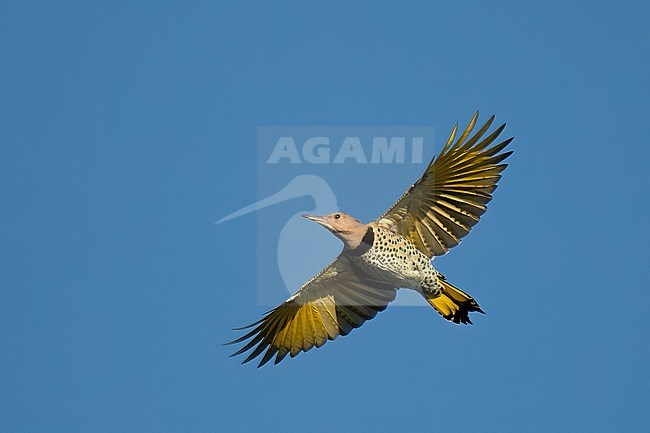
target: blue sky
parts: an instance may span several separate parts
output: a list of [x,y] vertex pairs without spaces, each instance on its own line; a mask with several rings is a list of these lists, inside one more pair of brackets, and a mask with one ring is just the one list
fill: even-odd
[[[0,291],[0,430],[10,432],[77,432],[360,431],[639,432],[650,426],[649,327],[648,135],[650,8],[645,2],[455,2],[448,6],[423,2],[229,2],[24,2],[0,5]],[[515,152],[487,215],[461,246],[435,263],[451,280],[474,295],[487,313],[467,328],[448,324],[430,308],[391,308],[349,336],[274,367],[241,366],[221,344],[237,335],[229,329],[255,320],[265,309],[256,303],[256,218],[253,214],[218,226],[213,221],[256,200],[256,128],[261,125],[432,125],[441,139],[456,121],[466,122],[475,110],[507,122]],[[419,173],[408,178],[386,169],[395,191],[361,190],[339,205],[366,221],[380,214]]]

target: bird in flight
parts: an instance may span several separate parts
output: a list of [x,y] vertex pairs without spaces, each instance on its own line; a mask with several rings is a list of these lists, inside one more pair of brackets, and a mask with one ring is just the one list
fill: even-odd
[[292,357],[349,333],[384,310],[395,297],[400,288],[414,290],[421,294],[432,307],[446,319],[457,324],[471,324],[469,312],[483,312],[476,301],[469,295],[453,285],[433,267],[432,260],[460,243],[487,209],[487,205],[507,164],[502,163],[513,151],[502,152],[514,138],[493,145],[505,127],[505,123],[486,136],[495,116],[472,135],[478,116],[477,112],[457,140],[458,123],[453,129],[440,154],[432,160],[423,174],[388,211],[377,219],[366,224],[342,212],[321,216],[307,215],[303,216],[325,227],[343,242],[343,250],[337,258],[307,282],[293,295],[258,321],[239,330],[248,330],[247,334],[227,344],[247,342],[233,356],[252,350],[242,363],[246,363],[262,355],[259,368],[275,357],[274,364],[280,363],[288,354]]

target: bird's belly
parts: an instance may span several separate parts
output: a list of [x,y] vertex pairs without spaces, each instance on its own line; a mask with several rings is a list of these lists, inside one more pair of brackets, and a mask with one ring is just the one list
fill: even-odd
[[377,254],[373,248],[368,251],[354,260],[362,269],[373,277],[386,282],[394,284],[396,287],[413,288],[417,288],[422,278],[423,273],[422,270],[424,263],[420,263],[416,258],[409,257],[405,254],[399,254],[395,253],[389,254]]

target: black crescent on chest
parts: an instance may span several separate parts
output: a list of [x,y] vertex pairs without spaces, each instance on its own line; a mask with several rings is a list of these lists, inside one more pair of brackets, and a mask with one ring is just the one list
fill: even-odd
[[375,235],[374,231],[372,227],[368,227],[368,228],[362,239],[361,243],[355,248],[349,251],[348,254],[354,257],[360,256],[364,254],[372,248],[375,239]]

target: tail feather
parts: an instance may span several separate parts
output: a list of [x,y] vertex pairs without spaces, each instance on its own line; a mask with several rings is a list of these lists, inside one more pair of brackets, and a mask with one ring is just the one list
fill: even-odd
[[473,298],[447,281],[443,277],[439,280],[442,285],[442,293],[436,296],[429,297],[426,293],[425,297],[430,304],[446,319],[455,323],[472,324],[469,316],[469,312],[478,312],[484,314],[484,312]]

